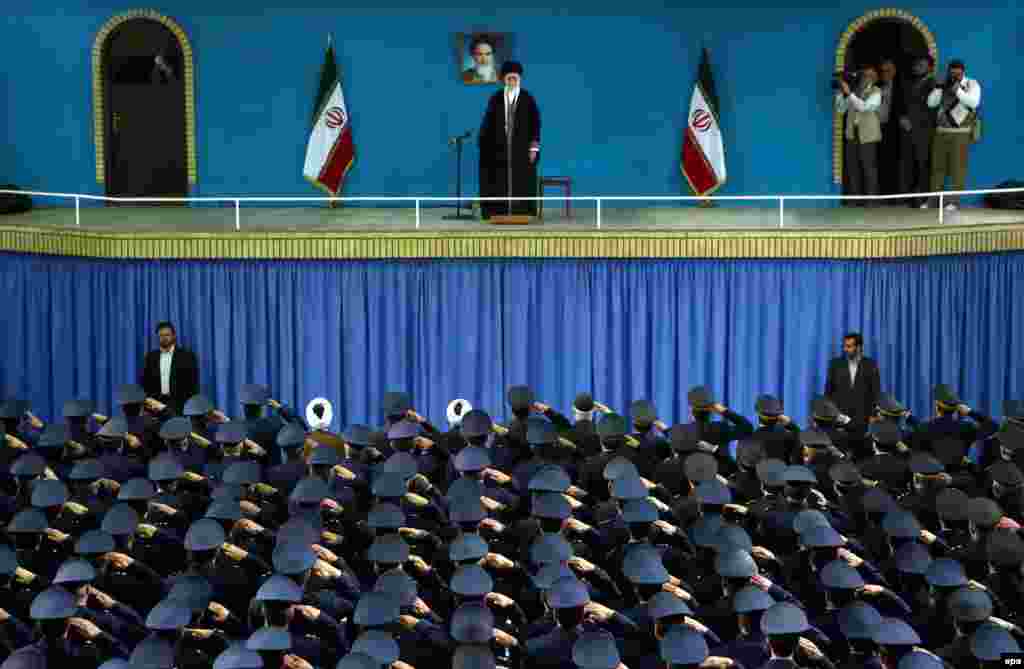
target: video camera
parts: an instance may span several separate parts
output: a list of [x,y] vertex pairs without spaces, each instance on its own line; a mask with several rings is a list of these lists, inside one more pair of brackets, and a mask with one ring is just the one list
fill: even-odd
[[851,89],[856,89],[858,86],[860,78],[860,71],[842,71],[833,73],[831,83],[831,89],[835,91],[840,89],[840,82],[844,80]]

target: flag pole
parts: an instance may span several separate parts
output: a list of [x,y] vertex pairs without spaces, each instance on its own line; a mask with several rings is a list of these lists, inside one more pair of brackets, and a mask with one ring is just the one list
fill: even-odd
[[[327,47],[329,51],[332,47],[332,43],[333,39],[332,37],[332,33],[328,32],[327,37]],[[335,209],[338,203],[334,200],[328,200],[328,209]]]

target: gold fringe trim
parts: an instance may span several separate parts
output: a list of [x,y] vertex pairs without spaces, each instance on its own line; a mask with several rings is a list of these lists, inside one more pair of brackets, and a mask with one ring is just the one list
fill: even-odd
[[1024,223],[984,226],[945,226],[938,230],[839,232],[796,230],[715,232],[703,231],[611,231],[549,232],[528,230],[492,232],[341,232],[332,234],[285,232],[245,233],[198,233],[157,236],[151,233],[102,233],[24,226],[0,226],[0,251],[95,258],[152,259],[277,259],[504,258],[695,258],[880,259],[1018,251],[1024,250]]

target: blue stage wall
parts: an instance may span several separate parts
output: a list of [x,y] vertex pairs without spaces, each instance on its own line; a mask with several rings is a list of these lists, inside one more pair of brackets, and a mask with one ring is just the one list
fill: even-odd
[[[680,142],[701,45],[709,46],[721,101],[730,176],[723,193],[815,193],[831,191],[831,98],[828,86],[838,36],[852,20],[880,5],[851,3],[770,7],[757,3],[704,6],[636,0],[629,4],[567,0],[557,8],[531,1],[509,8],[461,2],[437,8],[397,1],[362,7],[314,0],[293,6],[180,0],[154,8],[176,19],[187,32],[195,50],[199,182],[193,194],[315,194],[300,176],[313,95],[328,31],[335,37],[359,155],[345,192],[364,195],[442,194],[454,191],[454,172],[445,139],[477,126],[491,88],[467,87],[456,81],[452,33],[484,28],[515,33],[515,53],[526,65],[525,85],[538,96],[543,116],[543,172],[573,175],[577,194],[678,194],[688,191],[678,166]],[[73,0],[59,5],[14,0],[0,29],[0,87],[5,103],[0,114],[0,179],[36,188],[96,193],[92,119],[91,50],[95,34],[108,18],[135,6],[118,2]],[[1020,39],[1024,10],[1016,0],[971,3],[944,1],[900,6],[921,18],[936,35],[942,63],[959,56],[983,85],[986,138],[972,149],[969,187],[990,186],[1010,176],[1020,177],[1016,148],[1023,143]],[[476,154],[470,151],[468,192],[476,193]]]
[[276,397],[293,405],[321,395],[334,401],[339,424],[380,421],[379,406],[385,390],[406,389],[419,410],[442,426],[446,403],[459,396],[504,418],[504,390],[509,384],[530,383],[540,398],[567,412],[577,391],[588,390],[609,405],[624,412],[632,399],[653,399],[667,423],[686,418],[686,390],[707,383],[722,401],[750,416],[758,393],[778,394],[794,418],[804,421],[811,395],[822,390],[827,362],[838,350],[842,333],[855,328],[865,333],[867,353],[880,361],[883,389],[893,391],[920,416],[929,411],[931,384],[950,383],[975,407],[998,414],[1005,398],[1024,398],[1024,253],[878,262],[848,261],[693,261],[514,260],[433,262],[111,261],[0,254],[0,292],[4,297],[5,320],[0,332],[0,390],[19,387],[43,416],[57,416],[65,399],[89,396],[108,412],[114,387],[134,379],[144,352],[155,345],[154,324],[166,318],[177,323],[181,343],[199,352],[202,389],[230,414],[238,414],[237,389],[245,382],[269,383]]

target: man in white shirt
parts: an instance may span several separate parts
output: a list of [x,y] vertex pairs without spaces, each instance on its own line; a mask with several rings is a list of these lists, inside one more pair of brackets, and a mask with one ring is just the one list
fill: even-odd
[[[955,59],[949,63],[947,80],[943,86],[937,85],[929,95],[927,101],[928,107],[938,110],[935,136],[933,141],[931,159],[931,192],[944,191],[947,174],[952,179],[954,190],[965,190],[968,152],[977,118],[977,112],[981,99],[981,87],[977,81],[966,77],[964,62]],[[956,195],[945,199],[947,210],[957,209],[959,199]],[[920,208],[930,206],[926,201]]]
[[168,406],[172,413],[180,414],[186,401],[198,392],[198,360],[194,353],[177,345],[176,332],[173,324],[165,321],[157,325],[159,348],[148,353],[145,358],[139,384],[145,389],[146,396]]
[[[849,195],[875,195],[879,194],[878,169],[878,148],[882,138],[879,113],[883,96],[876,84],[878,76],[874,67],[868,66],[861,71],[855,92],[845,80],[840,80],[835,99],[836,111],[846,114],[844,164],[848,179]],[[853,201],[853,207],[858,204],[869,205],[871,201]]]

